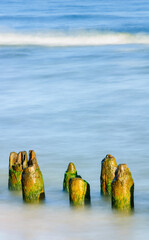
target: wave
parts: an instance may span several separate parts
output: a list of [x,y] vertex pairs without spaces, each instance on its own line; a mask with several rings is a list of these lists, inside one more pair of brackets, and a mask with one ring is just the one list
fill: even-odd
[[116,45],[137,44],[149,44],[149,35],[144,33],[133,34],[125,33],[117,33],[111,32],[107,33],[95,32],[90,33],[86,32],[82,32],[82,33],[69,34],[63,33],[55,33],[41,34],[43,33],[37,34],[15,33],[0,33],[0,46],[35,46],[56,47],[63,47],[84,46],[90,46],[111,45]]

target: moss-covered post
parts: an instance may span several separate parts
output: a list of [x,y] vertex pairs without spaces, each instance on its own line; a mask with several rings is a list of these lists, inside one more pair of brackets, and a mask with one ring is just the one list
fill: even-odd
[[102,160],[101,165],[101,174],[100,178],[101,186],[101,194],[106,196],[110,196],[111,194],[111,183],[113,180],[115,176],[115,172],[117,167],[116,159],[112,156],[113,155],[107,154],[105,158]]
[[29,153],[29,158],[28,167],[23,170],[22,177],[22,185],[23,199],[24,201],[29,203],[34,202],[38,202],[43,199],[45,198],[44,184],[42,174],[39,168],[36,157],[35,152],[32,150],[30,150]]
[[17,154],[16,152],[12,152],[10,153],[9,162],[9,178],[8,187],[10,190],[14,190],[17,191],[22,190],[22,184],[21,179],[22,181],[22,175],[23,169],[27,167],[28,165],[28,163],[27,152],[23,151]]
[[112,207],[116,209],[121,210],[129,211],[134,208],[134,183],[130,170],[127,166],[126,164],[121,164],[119,165],[118,166],[115,175],[115,177],[111,184],[112,188]]
[[81,178],[73,178],[70,180],[69,187],[69,194],[70,204],[73,206],[83,206],[89,204],[90,204],[90,186],[86,181]]
[[22,185],[21,181],[22,177],[22,166],[21,161],[18,157],[18,154],[16,152],[12,152],[10,153],[9,162],[9,177],[8,186],[9,190],[18,191],[22,189]]
[[64,175],[63,186],[63,191],[65,191],[69,192],[69,182],[71,178],[73,178],[77,177],[77,171],[75,167],[74,163],[70,162],[68,166],[67,170]]

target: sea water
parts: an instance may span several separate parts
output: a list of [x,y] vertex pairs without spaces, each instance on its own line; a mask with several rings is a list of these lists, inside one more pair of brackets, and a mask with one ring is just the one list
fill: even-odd
[[[149,4],[146,0],[139,1],[135,0],[130,1],[106,0],[95,1],[83,0],[72,1],[64,0],[43,1],[39,0],[0,0],[0,7],[0,159],[0,239],[6,240],[47,239],[62,240],[119,239],[136,240],[147,239],[149,234],[148,226],[149,218],[149,118]],[[23,203],[21,193],[13,193],[8,191],[8,173],[9,155],[11,151],[18,151],[34,149],[43,175],[45,185],[46,199],[42,205],[27,205]],[[135,212],[131,215],[125,215],[117,214],[111,210],[111,200],[104,200],[100,195],[100,181],[101,161],[108,153],[114,155],[118,164],[126,163],[130,169],[135,183]],[[75,210],[70,208],[68,195],[62,191],[64,173],[70,160],[75,163],[78,173],[91,185],[91,208]]]

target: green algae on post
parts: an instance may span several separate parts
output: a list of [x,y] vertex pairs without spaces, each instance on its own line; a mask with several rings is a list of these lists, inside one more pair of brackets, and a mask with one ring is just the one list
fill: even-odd
[[105,158],[102,160],[101,165],[101,174],[100,178],[101,186],[101,194],[105,196],[110,196],[111,194],[111,183],[113,180],[115,176],[115,173],[117,166],[116,160],[113,155],[107,154]]
[[22,173],[23,169],[27,166],[28,159],[27,158],[27,154],[24,150],[23,152],[19,152],[18,155],[16,152],[12,152],[10,153],[9,162],[9,179],[8,186],[9,190],[18,191],[20,191],[22,188],[22,181],[21,183],[22,177]]
[[69,192],[69,182],[71,178],[73,178],[77,177],[77,171],[75,166],[74,163],[70,162],[68,166],[67,170],[64,175],[63,186],[63,191],[65,191]]
[[44,199],[45,197],[44,184],[42,174],[38,165],[35,153],[33,150],[30,150],[29,153],[29,158],[28,167],[23,170],[22,177],[22,184],[23,200],[26,202],[30,203],[39,202],[39,201]]
[[22,186],[21,180],[22,178],[22,166],[18,161],[18,154],[16,152],[12,152],[10,153],[9,162],[9,179],[8,186],[9,190],[12,190],[17,191],[21,190]]
[[134,183],[130,170],[127,166],[126,164],[120,164],[117,168],[115,175],[115,177],[111,184],[112,190],[112,207],[119,210],[125,211],[129,211],[134,208]]
[[69,187],[69,194],[70,204],[73,206],[83,206],[89,204],[90,204],[90,186],[86,181],[81,178],[73,178],[70,180]]

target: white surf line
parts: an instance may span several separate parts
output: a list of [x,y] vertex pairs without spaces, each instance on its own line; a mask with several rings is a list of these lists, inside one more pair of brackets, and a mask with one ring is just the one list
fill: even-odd
[[34,46],[61,47],[82,46],[90,46],[111,45],[115,45],[136,44],[149,44],[149,35],[145,34],[138,34],[116,33],[111,33],[83,34],[76,34],[72,35],[60,34],[54,34],[56,35],[50,34],[30,34],[8,33],[0,33],[0,46],[28,46],[26,45]]

